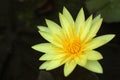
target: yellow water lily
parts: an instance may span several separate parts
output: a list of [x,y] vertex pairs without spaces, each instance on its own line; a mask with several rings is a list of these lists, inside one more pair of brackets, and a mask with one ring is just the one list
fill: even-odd
[[85,18],[83,8],[80,10],[75,21],[73,19],[71,15],[68,10],[64,7],[63,10],[63,14],[59,13],[59,17],[61,26],[50,20],[46,19],[46,22],[48,27],[42,26],[38,26],[39,32],[43,38],[44,38],[49,42],[47,43],[42,43],[32,46],[32,48],[38,51],[45,53],[38,60],[45,61],[40,67],[40,69],[51,70],[56,68],[64,64],[64,75],[67,76],[74,70],[77,65],[78,65],[87,69],[94,72],[99,73],[103,73],[103,70],[101,66],[98,61],[99,60],[103,58],[100,52],[96,51],[95,49],[105,44],[114,38],[115,35],[113,34],[101,35],[103,36],[96,37],[96,35],[101,25],[103,19],[99,15],[93,19],[92,14],[86,21]]

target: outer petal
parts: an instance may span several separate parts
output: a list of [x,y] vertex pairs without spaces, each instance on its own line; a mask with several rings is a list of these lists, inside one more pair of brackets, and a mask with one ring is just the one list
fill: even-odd
[[101,54],[97,51],[93,50],[89,50],[91,51],[86,51],[85,54],[86,55],[88,60],[99,60],[103,58]]
[[49,29],[47,27],[43,26],[37,26],[39,30],[39,31],[43,31],[47,33],[51,33]]
[[53,54],[54,50],[52,46],[54,46],[52,44],[48,43],[43,43],[39,44],[32,46],[32,48],[38,51],[46,53]]
[[53,34],[61,34],[61,27],[57,24],[54,22],[50,20],[46,19],[46,24],[47,22],[48,27],[51,31]]
[[82,32],[85,24],[85,18],[83,9],[82,7],[78,14],[75,22],[77,33],[78,36],[81,32],[82,34],[81,30]]
[[81,41],[85,39],[89,32],[92,22],[92,15],[86,20],[85,25],[85,27],[83,31],[83,32],[80,37]]
[[60,54],[54,53],[56,54],[45,54],[38,59],[41,60],[52,60],[59,59],[65,56],[65,54]]
[[69,11],[64,7],[63,10],[63,14],[69,22],[71,26],[74,24],[74,21]]
[[101,66],[98,61],[94,61],[90,60],[92,61],[88,61],[86,65],[83,67],[91,71],[98,73],[103,73],[103,70]]
[[43,38],[50,42],[58,47],[62,47],[63,46],[59,43],[61,43],[61,39],[62,39],[60,35],[58,39],[58,35],[56,35],[56,36],[49,32],[50,33],[43,31],[39,31],[39,32]]
[[98,21],[100,19],[101,15],[98,15],[93,19],[92,24],[96,23],[96,21]]
[[[53,41],[53,43],[58,46],[61,47],[62,45],[61,44],[65,37],[63,36],[63,32],[60,26],[54,22],[50,20],[46,19],[46,24],[47,22],[48,27],[52,33],[54,43]],[[50,32],[50,34],[51,34],[51,33]]]
[[47,61],[43,63],[39,68],[40,69],[45,69],[49,66],[49,62],[51,61]]
[[64,75],[67,76],[74,70],[77,64],[76,64],[74,60],[70,61],[72,62],[67,62],[64,67]]
[[[80,58],[79,56],[77,64],[81,66],[85,66],[87,62],[87,56],[85,55],[80,55]],[[84,53],[83,52],[83,54],[84,54]]]
[[47,66],[46,70],[51,70],[56,68],[64,64],[64,63],[63,59],[58,59],[50,61],[48,66]]
[[[53,36],[50,30],[46,27],[42,26],[38,26],[39,31],[38,31],[44,39],[45,39],[50,42],[53,42]],[[54,41],[54,43],[55,43],[55,42]]]
[[39,31],[39,32],[43,38],[50,42],[53,42],[53,35],[49,32],[43,31]]
[[[60,14],[59,13],[60,22],[62,26],[64,33],[67,34],[68,37],[70,37],[72,32],[71,25],[70,24],[64,15]],[[67,37],[66,36],[66,38],[67,38]]]
[[38,31],[44,39],[45,39],[50,42],[53,41],[53,36],[50,30],[46,27],[42,26],[38,26],[39,31]]
[[85,42],[89,41],[90,40],[94,37],[95,37],[98,31],[99,30],[102,23],[102,20],[104,19],[99,19],[99,17],[98,15],[98,19],[94,20],[94,21],[89,32],[89,34],[86,39]]
[[110,34],[101,36],[95,38],[87,44],[86,43],[86,48],[84,49],[88,50],[91,50],[99,47],[107,43],[112,40],[115,36],[114,34]]

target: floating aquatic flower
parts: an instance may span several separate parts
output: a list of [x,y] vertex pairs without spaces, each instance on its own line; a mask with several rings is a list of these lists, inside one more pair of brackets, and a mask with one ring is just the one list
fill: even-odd
[[101,25],[103,19],[99,15],[93,19],[92,16],[92,14],[86,21],[85,18],[83,8],[80,11],[77,16],[76,20],[74,21],[71,15],[68,10],[64,7],[63,10],[63,14],[60,13],[59,15],[61,26],[61,27],[53,21],[46,19],[46,22],[48,27],[42,26],[38,26],[39,32],[43,38],[44,38],[49,42],[47,43],[42,43],[32,46],[32,48],[38,51],[45,53],[45,54],[40,57],[39,60],[45,61],[40,67],[40,69],[51,70],[56,68],[64,64],[64,75],[67,76],[74,70],[77,65],[78,65],[87,69],[94,72],[99,73],[103,73],[102,67],[101,66],[98,61],[99,60],[103,58],[101,54],[97,51],[95,49],[107,43],[114,38],[115,35],[113,34],[101,35],[103,36],[96,37],[96,35]]

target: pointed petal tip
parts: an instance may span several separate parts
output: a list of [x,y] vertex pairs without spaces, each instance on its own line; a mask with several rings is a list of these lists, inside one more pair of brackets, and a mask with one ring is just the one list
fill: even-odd
[[70,63],[66,63],[64,67],[64,76],[66,77],[70,75],[74,70],[77,65],[75,62],[76,61],[70,61]]
[[50,22],[54,22],[52,20],[45,18],[46,23]]
[[40,26],[37,26],[38,30],[40,30]]
[[102,74],[103,73],[103,69],[101,65],[98,61],[94,60],[89,60],[86,66],[84,66],[85,68],[93,72]]
[[80,10],[83,10],[83,8],[82,6]]
[[39,51],[39,47],[38,49],[37,45],[33,45],[31,48],[37,51]]
[[100,18],[101,23],[103,20],[103,18]]
[[46,18],[45,19],[46,22],[50,20]]
[[67,77],[68,77],[70,73],[65,72],[65,69],[64,72],[64,76]]
[[83,6],[80,10],[80,12],[84,13],[84,11]]
[[93,18],[93,14],[91,14],[90,17]]
[[101,18],[101,14],[99,14],[94,17],[97,17]]
[[108,36],[110,38],[110,42],[116,35],[114,34],[107,34],[107,38]]
[[90,20],[92,20],[93,16],[94,15],[91,15],[87,18]]
[[64,72],[64,76],[67,77],[70,75],[65,73]]
[[101,74],[103,74],[103,69],[101,67],[101,70],[96,71],[96,73]]
[[101,18],[101,14],[97,15]]
[[68,9],[64,6],[63,9],[63,11]]
[[63,9],[63,14],[65,12],[69,12],[67,8],[64,6]]
[[34,45],[32,46],[30,47],[35,50],[35,45]]
[[112,37],[114,38],[116,35],[115,34],[111,34]]
[[40,56],[39,61],[42,61],[43,59],[42,60]]
[[39,65],[39,70],[44,69],[46,69],[44,67],[40,66]]
[[49,26],[49,22],[51,22],[51,20],[47,19],[45,19],[47,26]]
[[86,51],[85,54],[86,55],[88,60],[99,60],[103,59],[103,57],[101,53],[97,51],[93,50],[89,50],[91,51]]
[[59,12],[59,17],[62,16],[62,13]]

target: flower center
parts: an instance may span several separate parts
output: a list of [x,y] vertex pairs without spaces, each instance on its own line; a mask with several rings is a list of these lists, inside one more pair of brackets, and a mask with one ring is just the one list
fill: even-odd
[[69,44],[66,45],[66,49],[68,53],[70,53],[74,54],[79,53],[80,50],[81,52],[81,45],[79,40],[74,40],[67,42]]

